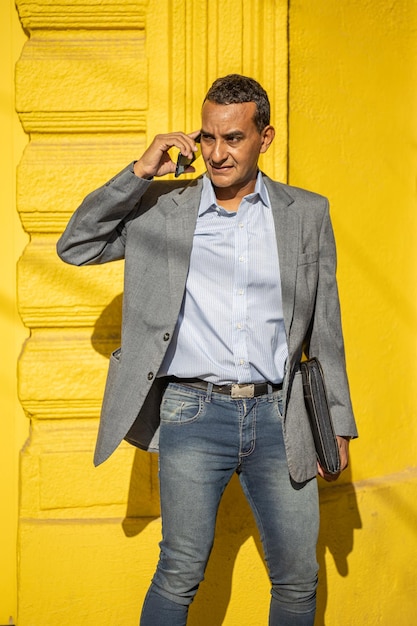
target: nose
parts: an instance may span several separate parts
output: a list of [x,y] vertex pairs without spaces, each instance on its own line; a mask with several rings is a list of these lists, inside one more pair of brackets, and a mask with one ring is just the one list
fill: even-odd
[[225,143],[221,139],[217,139],[214,144],[212,148],[211,157],[212,163],[218,164],[224,162],[227,158],[227,153]]

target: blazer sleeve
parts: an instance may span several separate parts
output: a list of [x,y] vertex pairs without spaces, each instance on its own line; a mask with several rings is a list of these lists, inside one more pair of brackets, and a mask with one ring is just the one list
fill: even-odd
[[57,253],[62,260],[70,264],[78,266],[92,264],[99,264],[124,258],[125,242],[125,226],[127,221],[133,217],[140,202],[141,198],[148,188],[152,181],[141,179],[133,174],[133,162],[101,187],[89,194],[72,216],[64,232],[57,243]]
[[346,436],[354,438],[358,435],[351,403],[346,367],[339,297],[336,276],[336,254],[335,241],[327,202],[321,226],[319,240],[319,267],[316,300],[309,341],[306,351],[308,355],[315,356],[319,359],[323,369],[330,406],[336,434],[340,436]]

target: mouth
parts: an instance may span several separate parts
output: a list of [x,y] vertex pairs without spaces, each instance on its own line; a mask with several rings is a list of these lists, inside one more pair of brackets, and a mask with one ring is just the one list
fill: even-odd
[[224,165],[219,166],[211,164],[210,165],[212,171],[219,172],[227,172],[231,170],[232,168],[232,166]]

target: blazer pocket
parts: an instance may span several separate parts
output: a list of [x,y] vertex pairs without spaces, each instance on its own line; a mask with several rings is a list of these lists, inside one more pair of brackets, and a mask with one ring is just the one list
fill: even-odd
[[318,251],[314,251],[316,252],[311,252],[300,254],[298,257],[298,265],[305,265],[315,263],[317,263],[319,258]]
[[121,354],[121,347],[119,347],[111,353],[110,357],[110,361],[113,360],[117,362],[117,364],[120,360]]
[[110,356],[108,371],[102,405],[102,415],[106,413],[110,405],[113,400],[116,383],[117,376],[119,369],[120,364],[121,348],[116,349]]

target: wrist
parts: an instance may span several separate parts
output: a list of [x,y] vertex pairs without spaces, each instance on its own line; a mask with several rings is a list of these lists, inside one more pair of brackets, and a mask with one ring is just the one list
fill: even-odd
[[134,162],[133,169],[134,174],[138,177],[147,180],[151,180],[153,177],[153,175],[146,172],[143,168],[140,162],[140,160]]

